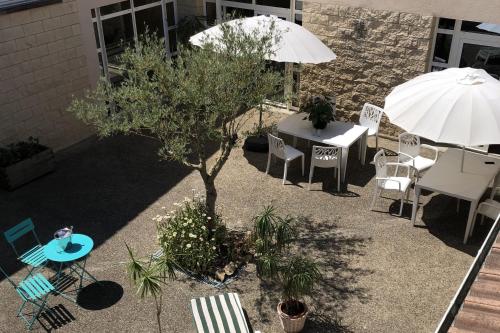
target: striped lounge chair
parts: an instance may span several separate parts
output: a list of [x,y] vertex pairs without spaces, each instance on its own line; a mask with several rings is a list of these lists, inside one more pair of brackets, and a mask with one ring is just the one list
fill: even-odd
[[[191,300],[191,307],[196,328],[198,333],[251,333],[248,325],[245,319],[244,313],[237,293],[225,293],[220,295],[207,297],[196,298]],[[255,333],[261,333],[256,331]]]

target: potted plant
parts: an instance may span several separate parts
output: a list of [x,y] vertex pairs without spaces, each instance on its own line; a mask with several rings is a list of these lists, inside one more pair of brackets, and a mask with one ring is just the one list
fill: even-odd
[[278,280],[281,284],[282,294],[282,301],[278,304],[277,309],[278,314],[283,330],[288,333],[293,333],[302,331],[306,320],[308,309],[303,299],[306,296],[310,296],[316,283],[320,280],[321,275],[315,262],[305,257],[299,256],[294,256],[284,265],[279,268]]
[[0,147],[0,186],[5,189],[12,190],[37,178],[55,169],[55,159],[53,151],[49,148],[39,143],[38,139],[30,137],[27,141],[23,141],[11,144],[4,148]]
[[315,285],[320,280],[321,275],[316,264],[311,260],[302,256],[288,256],[288,247],[297,236],[296,219],[288,216],[284,218],[276,214],[272,206],[264,207],[264,211],[254,218],[254,226],[253,239],[255,247],[255,258],[257,273],[260,278],[272,280],[278,284],[282,291],[282,300],[277,307],[278,316],[284,331],[288,333],[299,332],[303,329],[308,311],[307,307],[303,300],[304,296],[310,296]]
[[331,103],[321,96],[315,97],[308,100],[305,105],[301,107],[301,111],[306,113],[309,115],[304,118],[312,122],[313,127],[318,130],[322,130],[327,126],[329,122],[334,121],[334,109]]

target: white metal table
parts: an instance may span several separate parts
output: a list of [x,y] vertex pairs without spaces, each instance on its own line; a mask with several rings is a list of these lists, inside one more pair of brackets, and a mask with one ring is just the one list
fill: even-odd
[[415,223],[420,193],[422,189],[440,193],[463,200],[469,201],[471,204],[463,242],[466,243],[472,232],[473,218],[479,201],[487,189],[492,180],[500,169],[500,159],[493,157],[494,156],[465,151],[463,173],[460,170],[462,150],[454,148],[450,148],[440,157],[434,166],[430,168],[420,180],[415,185],[415,194],[412,211],[412,222]]
[[283,119],[278,123],[277,129],[279,133],[284,133],[293,136],[295,146],[297,137],[308,140],[321,143],[327,145],[337,146],[342,148],[342,155],[341,172],[342,182],[345,182],[346,169],[349,149],[355,142],[359,142],[360,148],[358,151],[358,156],[363,166],[365,163],[367,144],[367,138],[368,128],[357,124],[337,121],[329,123],[325,129],[321,130],[317,135],[310,121],[303,119],[308,115],[304,113],[298,113]]

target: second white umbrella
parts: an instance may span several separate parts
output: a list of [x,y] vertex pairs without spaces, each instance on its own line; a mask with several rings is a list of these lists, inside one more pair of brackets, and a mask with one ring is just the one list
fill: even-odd
[[[282,20],[275,16],[268,16],[263,15],[238,19],[222,23],[236,26],[241,24],[241,28],[248,33],[252,33],[260,31],[268,31],[272,24],[280,35],[279,42],[273,46],[273,53],[269,60],[280,62],[311,64],[317,64],[332,61],[336,59],[336,54],[312,33],[301,26],[288,21]],[[222,36],[221,23],[195,35],[190,38],[190,43],[197,46],[201,46],[208,41],[216,41]]]

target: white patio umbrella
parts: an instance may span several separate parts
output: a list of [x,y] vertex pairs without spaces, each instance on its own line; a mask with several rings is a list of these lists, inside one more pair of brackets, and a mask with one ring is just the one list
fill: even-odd
[[[384,110],[390,121],[410,133],[438,142],[459,145],[463,147],[487,144],[500,144],[500,82],[481,69],[465,68],[450,68],[442,71],[424,74],[398,86],[386,97]],[[463,169],[463,155],[462,157],[462,171]]]
[[476,26],[480,29],[486,31],[495,33],[500,34],[500,25],[498,24],[486,23],[482,23]]
[[[270,56],[269,60],[281,62],[316,64],[332,61],[336,59],[336,54],[312,33],[301,26],[288,21],[282,20],[275,16],[268,16],[263,15],[252,17],[237,19],[222,23],[236,26],[241,24],[242,29],[249,33],[258,32],[260,28],[263,31],[268,31],[270,26],[274,21],[275,29],[281,35],[279,41],[273,48],[274,54]],[[222,35],[221,24],[219,24],[195,35],[191,37],[189,41],[194,45],[201,46],[208,41],[215,41]]]

